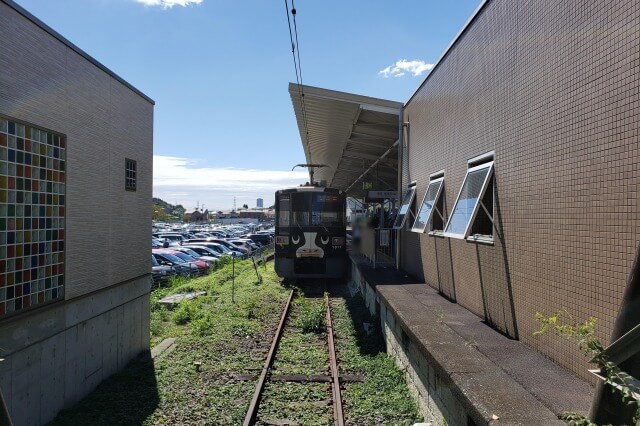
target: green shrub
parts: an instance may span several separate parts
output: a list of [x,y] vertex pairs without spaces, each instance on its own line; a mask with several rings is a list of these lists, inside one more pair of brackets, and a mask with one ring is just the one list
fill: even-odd
[[193,332],[198,336],[202,337],[212,335],[215,329],[215,321],[214,316],[208,312],[199,318],[192,322],[191,325]]
[[200,309],[200,304],[195,301],[189,301],[185,300],[180,303],[178,307],[174,312],[172,316],[173,322],[178,325],[183,325],[188,323],[196,319],[201,316]]

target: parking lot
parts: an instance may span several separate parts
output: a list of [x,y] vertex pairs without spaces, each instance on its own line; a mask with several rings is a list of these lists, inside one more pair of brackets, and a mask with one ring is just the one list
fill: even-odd
[[208,225],[171,224],[153,223],[152,233],[151,256],[153,286],[165,285],[174,277],[190,278],[206,275],[226,264],[235,262],[235,260],[256,258],[264,256],[268,251],[273,249],[274,239],[274,228],[271,222],[260,224]]

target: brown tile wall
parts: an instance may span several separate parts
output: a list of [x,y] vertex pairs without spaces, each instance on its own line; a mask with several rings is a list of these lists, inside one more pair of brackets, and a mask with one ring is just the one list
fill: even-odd
[[465,175],[468,159],[493,150],[495,154],[496,215],[499,231],[493,246],[404,232],[403,238],[403,267],[506,333],[519,339],[587,379],[586,362],[574,344],[551,336],[533,337],[535,312],[565,309],[579,321],[593,315],[599,319],[599,335],[607,343],[638,248],[639,215],[640,67],[640,2],[633,0],[599,0],[530,1],[492,0],[406,106],[405,121],[409,121],[408,160],[402,183],[417,180],[417,199],[422,200],[431,173],[445,168],[445,206],[449,215]]
[[[152,195],[153,105],[4,3],[0,1],[0,114],[31,123],[36,126],[67,135],[66,260],[66,299],[72,298],[150,273],[149,247],[151,214],[149,207]],[[137,192],[129,192],[124,189],[125,157],[137,160],[138,168]]]

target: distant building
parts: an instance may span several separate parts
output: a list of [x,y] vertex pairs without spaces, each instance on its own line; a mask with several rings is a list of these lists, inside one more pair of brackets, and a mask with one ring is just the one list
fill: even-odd
[[242,218],[266,219],[267,215],[262,211],[248,210],[247,211],[243,211],[239,213],[239,217]]
[[154,102],[12,1],[0,0],[0,160],[0,358],[0,386],[14,425],[48,424],[63,407],[71,407],[105,379],[123,368],[137,355],[149,349],[149,320],[150,238],[152,214],[149,204],[152,197],[153,112]]
[[256,202],[257,209],[258,208],[263,208],[264,204],[264,200],[262,198],[258,198]]

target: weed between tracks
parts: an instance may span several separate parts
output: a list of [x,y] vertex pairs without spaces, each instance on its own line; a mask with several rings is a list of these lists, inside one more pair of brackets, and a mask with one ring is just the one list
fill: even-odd
[[[323,299],[308,299],[298,296],[294,301],[279,345],[272,371],[273,376],[288,374],[330,375],[325,318],[326,306]],[[333,425],[333,416],[331,402],[331,383],[295,383],[269,382],[265,388],[258,415],[258,424]]]
[[[325,322],[326,306],[323,299],[305,299],[298,296],[294,301],[281,339],[272,371],[273,375],[286,374],[329,374],[329,363]],[[304,318],[308,318],[311,312],[317,312],[321,311],[322,323],[322,328],[313,328],[313,333]],[[316,319],[311,321],[316,323]]]

